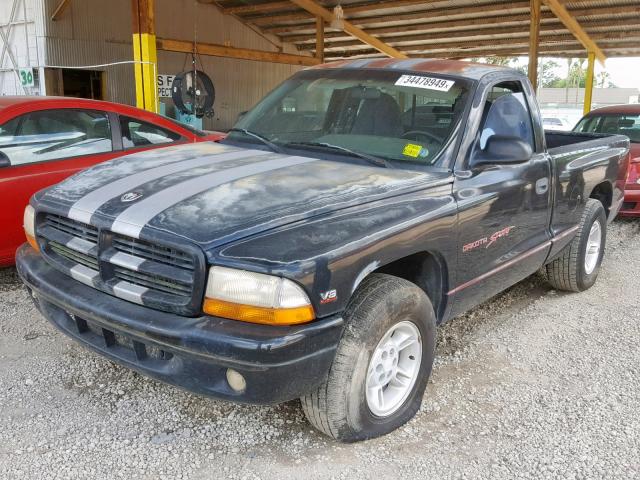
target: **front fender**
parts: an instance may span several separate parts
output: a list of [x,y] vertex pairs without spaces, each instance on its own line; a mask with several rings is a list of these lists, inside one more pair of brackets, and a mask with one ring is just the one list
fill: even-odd
[[[457,217],[456,203],[451,193],[451,185],[446,185],[438,188],[390,198],[319,216],[245,239],[208,253],[209,261],[214,264],[284,276],[300,283],[309,296],[319,318],[343,311],[357,285],[371,272],[391,262],[419,252],[434,251],[448,262],[450,272],[455,271],[456,251],[457,238],[452,233]],[[451,285],[456,279],[449,278]]]

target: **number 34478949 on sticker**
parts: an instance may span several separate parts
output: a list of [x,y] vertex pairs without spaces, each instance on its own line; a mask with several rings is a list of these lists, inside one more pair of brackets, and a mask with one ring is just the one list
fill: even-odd
[[394,85],[413,87],[442,91],[448,92],[455,83],[455,81],[431,77],[415,75],[401,75]]

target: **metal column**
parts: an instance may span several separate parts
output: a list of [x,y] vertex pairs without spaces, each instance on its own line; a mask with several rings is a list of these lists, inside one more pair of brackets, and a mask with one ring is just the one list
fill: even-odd
[[154,0],[132,0],[133,40],[134,61],[139,62],[135,64],[136,107],[155,112],[158,112],[157,97],[157,59],[154,17]]
[[588,63],[586,79],[585,88],[584,103],[583,114],[587,114],[591,111],[593,90],[594,79],[594,75],[595,53],[591,51],[588,54]]

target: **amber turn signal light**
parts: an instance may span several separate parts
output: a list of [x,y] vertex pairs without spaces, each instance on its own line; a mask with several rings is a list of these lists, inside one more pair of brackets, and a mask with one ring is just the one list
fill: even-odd
[[290,325],[306,323],[314,319],[314,314],[313,309],[310,305],[293,308],[280,309],[260,307],[232,303],[214,299],[205,299],[203,308],[204,312],[210,315],[253,323],[275,325]]

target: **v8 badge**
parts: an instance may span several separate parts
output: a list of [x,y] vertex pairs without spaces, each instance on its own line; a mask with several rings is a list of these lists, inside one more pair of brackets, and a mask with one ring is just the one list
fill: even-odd
[[320,304],[325,304],[329,303],[334,302],[337,300],[337,290],[333,289],[322,293],[320,293]]

